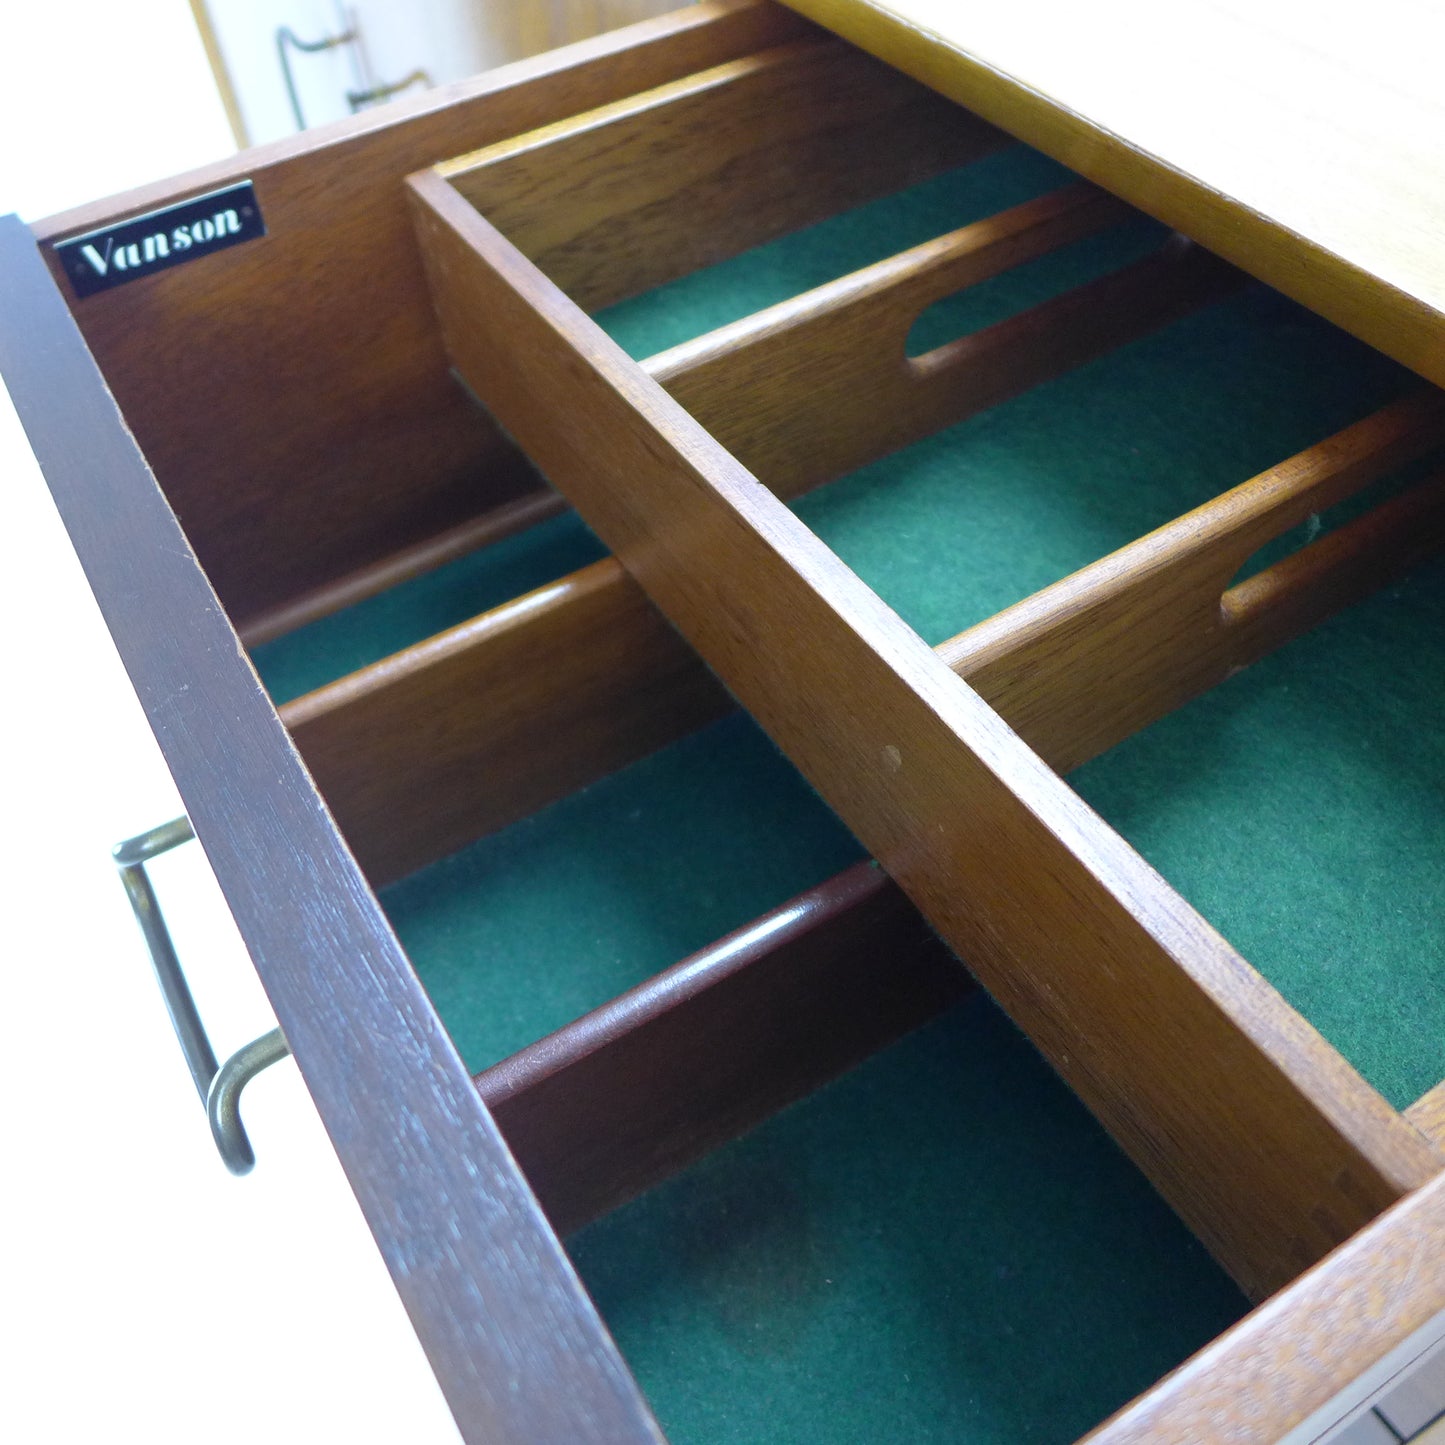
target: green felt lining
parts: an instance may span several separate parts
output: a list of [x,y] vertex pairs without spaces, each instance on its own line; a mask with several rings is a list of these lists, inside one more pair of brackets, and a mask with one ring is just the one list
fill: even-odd
[[387,912],[469,1068],[477,1072],[646,979],[860,859],[860,847],[748,717],[738,713],[389,888],[381,896]]
[[981,994],[747,1137],[577,1236],[570,1252],[672,1441],[825,1443],[954,1442],[965,1445],[1071,1442],[1237,1319],[1247,1304],[1081,1106],[991,1003]]
[[[1385,598],[1338,623],[1294,649],[1083,772],[1078,785],[1395,1104],[1406,1104],[1445,1073],[1438,829],[1433,822],[1437,661],[1420,665],[1435,612]],[[802,517],[929,642],[938,642],[1338,429],[1398,393],[1405,381],[1395,365],[1272,293],[1254,288],[801,499]],[[615,901],[625,889],[595,879],[573,908],[619,919],[599,948],[616,961],[589,983],[536,985],[551,1005],[484,1029],[487,957],[515,959],[535,977],[566,976],[571,945],[539,927],[551,882],[521,883],[520,856],[544,856],[566,876],[565,842],[539,844],[552,815],[502,835],[389,897],[424,975],[474,1063],[489,1062],[712,938],[704,931],[653,936],[648,919],[625,921]],[[635,353],[646,354],[1060,183],[1066,172],[1017,147],[614,308],[601,319]],[[257,651],[273,696],[286,697],[593,559],[599,546],[575,517],[560,518]],[[925,347],[1131,258],[1154,232],[1127,226],[1004,278],[923,320],[916,344]],[[812,840],[772,893],[742,889],[708,920],[721,933],[822,877],[814,864],[847,851]],[[626,886],[686,898],[705,863],[677,861],[645,885],[640,863]],[[688,762],[657,761],[643,768],[644,790],[689,789]],[[483,856],[513,880],[500,896],[474,885]],[[575,845],[579,858],[611,846],[598,824],[582,823]],[[773,788],[802,814],[818,807],[801,784],[748,783]],[[739,779],[769,776],[765,749],[737,766]],[[817,810],[816,840],[837,838],[836,826]],[[733,814],[706,828],[719,838],[741,824]],[[1352,756],[1339,739],[1358,736],[1374,740]],[[1391,627],[1368,620],[1398,614],[1406,620]]]
[[1402,1109],[1445,1077],[1445,732],[1438,724],[1445,693],[1445,562],[1437,561],[1328,622],[1074,773],[1072,784],[1179,889],[1392,1104]]
[[[1244,1303],[1032,1051],[981,997],[580,1237],[574,1256],[668,1429],[680,1440],[1070,1440],[1236,1318]],[[1445,994],[1438,920],[1442,852],[1438,708],[1442,568],[1429,568],[1080,771],[1077,785],[1398,1105],[1444,1074]],[[937,642],[1346,425],[1400,390],[1399,369],[1279,298],[1256,289],[1171,327],[803,499],[800,514],[930,642]],[[858,847],[746,718],[733,717],[387,890],[383,902],[470,1067],[480,1070],[853,861]],[[634,354],[644,356],[1060,182],[1052,164],[1018,149],[619,306],[601,319]],[[569,518],[437,573],[257,654],[273,696],[297,692],[569,569],[567,548],[595,546]],[[921,350],[1135,256],[1158,232],[1131,225],[923,317],[909,345]]]
[[566,513],[398,585],[386,591],[252,649],[252,658],[273,702],[282,704],[592,563],[606,554],[606,550],[575,513]]

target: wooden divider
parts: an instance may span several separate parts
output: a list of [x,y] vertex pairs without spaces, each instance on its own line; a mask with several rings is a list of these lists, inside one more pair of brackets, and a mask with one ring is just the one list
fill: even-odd
[[1055,768],[1067,772],[1370,592],[1445,544],[1440,517],[1445,498],[1441,483],[1427,483],[1231,589],[1229,583],[1257,550],[1314,515],[1445,442],[1445,396],[1431,389],[1383,409],[1122,549],[943,643],[937,651]]
[[222,602],[241,630],[275,631],[270,615],[535,489],[535,477],[449,377],[405,206],[401,181],[418,167],[818,31],[769,0],[715,1],[386,106],[40,222],[35,233],[63,288],[54,242],[246,179],[253,182],[267,236],[76,302],[74,316]]
[[1445,1228],[1445,1176],[1440,1176],[1399,1204],[1288,1289],[1260,1307],[1086,1437],[1087,1445],[1250,1445],[1279,1442],[1336,1398],[1354,1379],[1376,1365],[1445,1308],[1445,1251],[1439,1247]]
[[462,375],[795,762],[1247,1290],[1268,1293],[1438,1167],[1433,1151],[1343,1061],[836,558],[439,176],[425,173],[409,182],[444,337]]
[[[374,883],[385,884],[619,767],[727,709],[727,698],[611,560],[286,705],[281,713]],[[1087,187],[1044,196],[658,356],[644,364],[720,440],[733,446],[780,495],[791,496],[1122,344],[1237,287],[1240,277],[1198,249],[1179,245],[911,362],[903,351],[912,317],[932,301],[1120,218],[1118,206]],[[545,734],[533,724],[540,715],[552,719]]]
[[973,982],[899,891],[874,865],[857,865],[478,1076],[477,1085],[554,1227],[565,1234],[644,1191],[821,1086],[954,1003],[973,988]]
[[731,709],[729,696],[612,558],[607,559],[282,707],[280,713],[373,886],[382,886],[644,755]]
[[[1012,143],[1010,137],[856,49],[830,39],[801,41],[757,53],[457,158],[440,167],[462,195],[480,205],[584,307],[604,307],[848,208],[908,186]],[[565,205],[538,207],[539,185],[568,198]]]
[[1047,194],[651,358],[645,369],[777,496],[792,497],[1026,391],[1239,289],[1244,277],[1176,237],[1151,256],[915,358],[904,352],[908,331],[926,306],[1128,218],[1131,212],[1088,186]]

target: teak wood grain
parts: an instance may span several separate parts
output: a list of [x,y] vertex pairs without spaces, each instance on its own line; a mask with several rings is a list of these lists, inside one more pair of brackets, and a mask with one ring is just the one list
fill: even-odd
[[836,1077],[965,996],[975,985],[898,890],[876,867],[857,865],[481,1074],[476,1084],[555,1228],[566,1234],[642,1192]]
[[1111,0],[1085,7],[1062,0],[975,8],[940,0],[789,0],[794,8],[899,67],[1357,335],[1439,385],[1445,378],[1445,170],[1440,163],[1445,131],[1437,65],[1443,25],[1433,0],[1385,0],[1372,7],[1302,5],[1296,0],[1206,0],[1164,10],[1148,0]]
[[332,1142],[465,1439],[474,1441],[557,1439],[657,1444],[661,1433],[542,1214],[269,703],[25,227],[11,216],[0,221],[0,365],[13,400],[200,840]]
[[1327,1405],[1351,1379],[1373,1366],[1445,1307],[1445,1178],[1442,1174],[1408,1197],[1286,1290],[1262,1306],[1084,1439],[1091,1445],[1256,1445],[1277,1441]]
[[[441,169],[470,201],[493,214],[498,224],[586,309],[601,308],[855,205],[895,191],[1012,143],[1008,136],[852,47],[827,38],[806,40],[751,55],[444,163]],[[566,206],[538,206],[540,188],[569,197]]]
[[[392,881],[626,763],[721,712],[728,703],[617,565],[600,564],[284,706],[281,713],[374,883]],[[1238,275],[1195,248],[1177,246],[913,361],[903,345],[913,316],[932,301],[1120,217],[1118,205],[1085,188],[1039,198],[656,357],[643,365],[782,496],[789,496],[936,430],[1163,324],[1235,287]]]
[[361,115],[42,222],[35,228],[48,254],[54,241],[244,179],[253,180],[267,236],[75,303],[75,317],[225,607],[243,629],[315,591],[445,532],[535,488],[535,478],[447,374],[402,194],[401,179],[421,166],[812,32],[808,23],[762,0],[719,0]]
[[[1436,1156],[1280,998],[1010,731],[1006,725],[772,496],[438,175],[412,178],[418,230],[449,351],[462,375],[795,762],[1247,1290],[1267,1294],[1436,1170]],[[563,429],[551,422],[557,407],[573,420]]]
[[649,373],[774,493],[789,498],[1026,391],[1233,291],[1244,281],[1240,274],[1188,244],[1168,244],[1153,256],[913,358],[905,353],[908,331],[926,306],[1119,221],[1130,213],[1110,198],[1084,187],[1041,197],[666,352],[645,363]]

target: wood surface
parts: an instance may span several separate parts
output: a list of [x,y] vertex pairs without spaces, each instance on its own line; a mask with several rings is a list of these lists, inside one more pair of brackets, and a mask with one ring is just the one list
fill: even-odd
[[512,60],[547,51],[678,8],[671,0],[508,0],[508,4],[490,7],[487,16],[487,38],[501,50],[501,59]]
[[375,887],[394,880],[595,780],[731,709],[726,693],[615,561],[607,559],[284,706],[281,717]]
[[478,1076],[476,1084],[555,1228],[566,1234],[639,1194],[821,1086],[957,1001],[975,985],[899,891],[874,865],[857,865]]
[[1405,1117],[1445,1152],[1445,1081],[1424,1095],[1405,1111]]
[[1445,384],[1445,189],[1445,101],[1437,70],[1445,19],[1435,0],[1384,0],[1370,7],[1311,4],[1298,0],[1194,0],[1188,7],[1160,6],[1149,0],[1106,0],[1088,7],[1054,0],[1015,5],[961,6],[949,0],[789,0],[795,9],[878,55],[1378,347],[1437,384]]
[[26,228],[11,216],[0,223],[0,369],[196,831],[356,1196],[466,1440],[660,1441],[656,1425],[509,1153],[247,661]]
[[[1009,144],[1009,137],[864,53],[829,38],[813,38],[766,50],[453,159],[439,167],[455,186],[585,309],[596,310],[853,206],[889,194]],[[568,199],[562,205],[538,205],[539,191]]]
[[534,477],[447,373],[402,195],[401,179],[419,167],[807,33],[807,23],[761,0],[720,0],[552,55],[379,107],[353,118],[41,222],[35,229],[46,244],[246,178],[253,180],[268,236],[74,303],[76,319],[224,605],[240,626],[470,520],[536,487]]
[[1378,1362],[1445,1307],[1445,1176],[1437,1176],[1280,1294],[1256,1310],[1085,1439],[1092,1445],[1261,1445],[1278,1440],[1330,1402],[1351,1380]]
[[1265,1295],[1438,1168],[1434,1152],[957,677],[770,494],[443,179],[427,172],[411,180],[418,228],[448,349],[461,374],[780,745],[1246,1289]]
[[1054,768],[1065,771],[1091,758],[1397,576],[1445,544],[1445,475],[1424,484],[1231,588],[1232,580],[1263,545],[1445,442],[1445,397],[1431,389],[1386,408],[939,646],[938,651]]
[[[616,560],[610,558],[284,706],[280,713],[373,885],[382,886],[637,759],[730,709],[732,701]],[[1445,401],[1429,390],[1381,411],[938,646],[936,650],[1056,771],[1069,771],[1373,590],[1441,546],[1442,485],[1431,481],[1241,585],[1228,587],[1240,567],[1263,543],[1445,441]]]
[[[615,562],[586,570],[286,705],[281,713],[374,885],[390,882],[645,754],[726,710],[726,699]],[[1119,218],[1118,205],[1086,187],[1047,196],[961,230],[653,358],[643,366],[780,495],[792,496],[1138,336],[1234,288],[1239,275],[1194,247],[1167,246],[1162,253],[917,359],[906,357],[903,344],[913,317],[931,302]]]
[[1042,196],[649,359],[645,368],[748,469],[780,497],[795,496],[1051,379],[1237,289],[1244,277],[1195,246],[1167,243],[1154,255],[914,358],[904,350],[909,330],[928,305],[1122,220],[1128,209],[1086,186]]
[[569,504],[550,488],[538,488],[456,526],[396,552],[379,561],[305,593],[287,603],[257,615],[238,631],[246,648],[253,648],[326,617],[569,510]]

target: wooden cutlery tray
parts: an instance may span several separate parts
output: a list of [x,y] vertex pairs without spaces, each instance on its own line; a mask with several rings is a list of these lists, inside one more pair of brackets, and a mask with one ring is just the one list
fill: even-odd
[[280,1020],[468,1438],[647,1440],[653,1420],[573,1270],[573,1263],[674,1439],[1073,1439],[1265,1299],[1275,1298],[1101,1431],[1104,1439],[1278,1438],[1445,1303],[1439,1263],[1419,1269],[1409,1241],[1440,1225],[1445,1137],[1438,698],[1445,414],[1439,393],[1352,339],[915,82],[771,5],[704,5],[36,228],[53,271],[56,243],[246,178],[267,234],[69,304],[84,346],[17,225],[5,266],[24,279],[9,336],[57,335],[44,368],[15,340],[5,373]]

